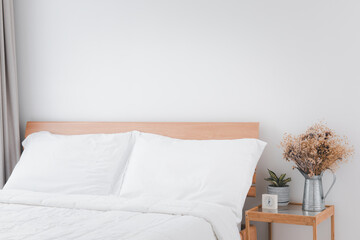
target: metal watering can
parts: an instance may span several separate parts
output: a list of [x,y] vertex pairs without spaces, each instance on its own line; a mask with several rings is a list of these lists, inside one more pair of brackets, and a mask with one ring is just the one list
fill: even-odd
[[333,171],[329,169],[332,172],[333,176],[333,182],[324,197],[322,182],[323,172],[319,175],[316,175],[311,177],[298,168],[300,172],[305,178],[304,190],[303,201],[302,209],[305,211],[317,212],[325,209],[325,200],[330,191],[334,185],[336,181],[336,177]]

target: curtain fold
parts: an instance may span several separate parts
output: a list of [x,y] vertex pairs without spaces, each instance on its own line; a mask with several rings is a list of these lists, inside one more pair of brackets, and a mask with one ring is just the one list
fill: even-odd
[[0,108],[0,189],[5,184],[20,156],[20,144],[19,121],[18,90],[17,75],[16,64],[15,43],[14,20],[13,0],[1,0],[0,19],[0,99],[1,103]]

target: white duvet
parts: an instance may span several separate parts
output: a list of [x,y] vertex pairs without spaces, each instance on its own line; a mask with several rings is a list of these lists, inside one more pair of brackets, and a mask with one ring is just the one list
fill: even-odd
[[240,240],[235,216],[229,208],[207,203],[179,201],[171,201],[155,202],[148,199],[128,200],[116,197],[104,196],[76,195],[65,195],[41,193],[27,191],[1,190],[0,195],[0,240],[15,240],[21,239],[32,240],[79,239],[88,240],[98,239],[105,240],[214,240]]

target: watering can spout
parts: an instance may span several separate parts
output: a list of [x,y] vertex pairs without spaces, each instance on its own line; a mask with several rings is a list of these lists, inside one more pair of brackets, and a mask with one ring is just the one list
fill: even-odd
[[308,178],[308,175],[299,168],[297,168],[300,173],[306,178]]

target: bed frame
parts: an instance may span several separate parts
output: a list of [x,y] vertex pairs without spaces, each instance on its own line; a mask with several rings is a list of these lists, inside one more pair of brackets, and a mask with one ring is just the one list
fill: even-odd
[[[167,136],[182,139],[193,139],[204,140],[215,139],[222,140],[229,139],[252,138],[259,138],[259,123],[255,122],[45,122],[31,121],[26,124],[25,138],[30,134],[41,131],[48,131],[52,133],[69,135],[84,134],[107,133],[117,133],[135,130]],[[256,197],[256,173],[254,173],[251,187],[248,193],[247,197]],[[256,230],[254,226],[251,226],[250,230],[251,234],[251,239],[256,239]],[[246,240],[245,229],[241,232],[242,240]]]

